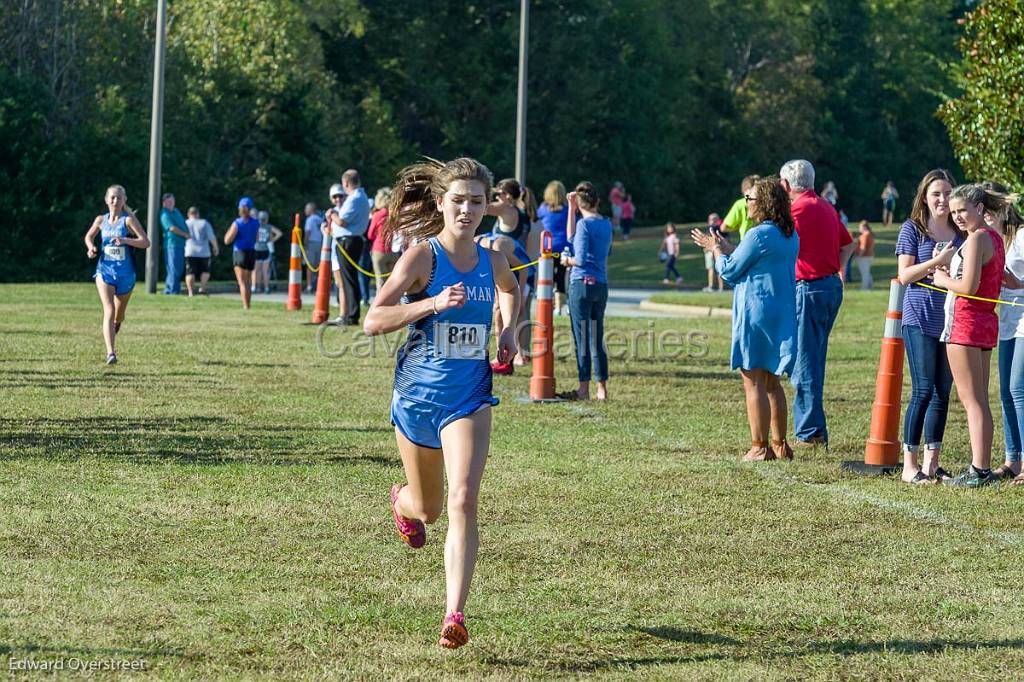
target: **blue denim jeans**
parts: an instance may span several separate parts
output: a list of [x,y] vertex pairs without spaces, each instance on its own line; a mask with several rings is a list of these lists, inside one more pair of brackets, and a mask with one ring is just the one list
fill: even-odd
[[843,285],[837,274],[817,280],[796,282],[797,347],[796,359],[791,381],[795,391],[793,406],[794,431],[797,438],[805,441],[818,436],[828,443],[828,434],[823,404],[823,392],[828,339],[843,300]]
[[591,381],[592,357],[596,362],[597,381],[606,381],[608,377],[608,359],[604,339],[604,317],[608,294],[607,284],[585,284],[579,280],[570,282],[568,301],[576,352],[578,375],[580,381]]
[[912,384],[911,396],[905,412],[903,434],[904,448],[916,454],[920,447],[923,432],[926,449],[933,450],[941,447],[947,418],[949,397],[953,381],[946,353],[946,345],[936,338],[925,335],[919,326],[902,326],[902,332]]
[[184,272],[185,257],[184,254],[184,243],[179,243],[173,240],[166,239],[164,243],[166,275],[164,294],[179,294],[181,291],[181,283]]
[[1018,462],[1022,460],[1024,425],[1024,339],[1019,337],[999,342],[998,362],[1005,444],[1005,457],[1007,461]]

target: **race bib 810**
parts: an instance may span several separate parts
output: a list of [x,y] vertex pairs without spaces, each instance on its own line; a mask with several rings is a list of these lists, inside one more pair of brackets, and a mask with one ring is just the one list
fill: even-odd
[[488,340],[487,325],[483,324],[463,324],[444,322],[436,322],[434,326],[434,354],[436,358],[459,360],[485,360]]

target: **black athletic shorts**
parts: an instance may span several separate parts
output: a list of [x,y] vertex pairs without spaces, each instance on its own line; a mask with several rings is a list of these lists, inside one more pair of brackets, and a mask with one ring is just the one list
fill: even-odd
[[255,258],[256,262],[269,261],[271,254],[269,250],[264,251],[256,250],[255,253]]
[[209,265],[210,261],[210,257],[186,257],[185,262],[185,272],[187,275],[200,276],[210,271]]
[[234,266],[247,270],[254,270],[256,258],[254,248],[249,250],[235,250],[233,253],[233,262]]

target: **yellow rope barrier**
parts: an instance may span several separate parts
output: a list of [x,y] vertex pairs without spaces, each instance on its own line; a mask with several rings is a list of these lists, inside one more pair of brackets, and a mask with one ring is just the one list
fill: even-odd
[[309,270],[316,270],[319,269],[311,264],[305,251],[304,246],[302,240],[302,235],[301,230],[298,237],[298,243],[300,248],[300,252],[306,265]]
[[[367,271],[361,267],[354,261],[340,244],[337,244],[337,249],[348,262],[350,264],[359,272],[369,277],[376,277],[375,273]],[[538,259],[528,263],[510,268],[512,272],[530,267],[538,263],[540,259]],[[382,273],[381,277],[386,279],[392,272]],[[301,239],[300,241],[300,248],[301,246]]]
[[[1024,303],[1007,301],[997,299],[993,299],[958,293],[954,292],[956,296],[984,302],[987,302],[1012,306],[1024,307]],[[932,285],[919,282],[915,282],[912,284],[943,293],[948,293],[948,290]]]

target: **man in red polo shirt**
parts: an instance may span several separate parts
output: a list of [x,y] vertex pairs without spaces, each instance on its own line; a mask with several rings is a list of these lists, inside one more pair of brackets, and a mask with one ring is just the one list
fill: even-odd
[[828,435],[823,404],[823,391],[828,339],[843,299],[842,265],[848,261],[854,247],[852,239],[842,224],[834,207],[814,192],[815,170],[807,160],[794,160],[786,163],[780,171],[781,180],[791,199],[791,211],[800,241],[796,269],[797,348],[795,365],[791,378],[795,391],[793,410],[796,445],[827,445]]

